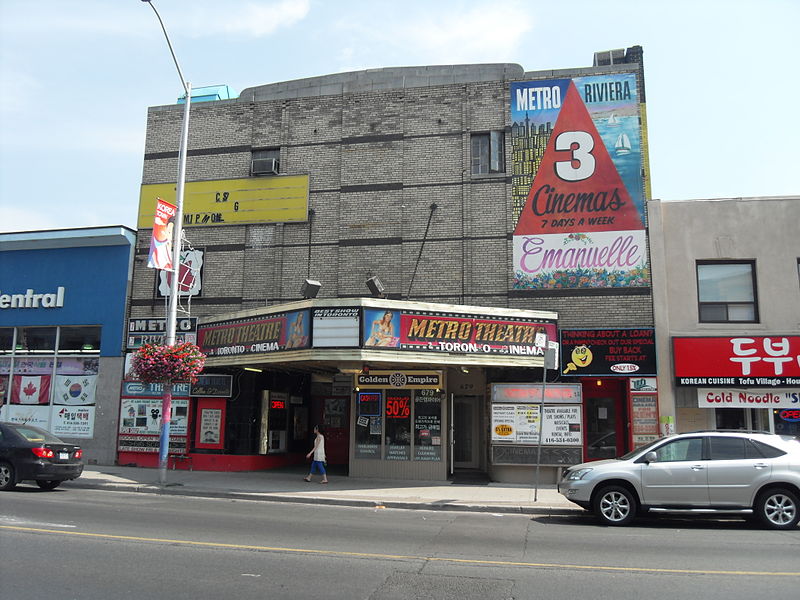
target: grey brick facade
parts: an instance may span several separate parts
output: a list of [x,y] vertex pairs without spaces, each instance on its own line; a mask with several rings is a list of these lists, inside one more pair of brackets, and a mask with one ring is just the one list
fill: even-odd
[[[192,300],[193,317],[222,313],[297,300],[301,283],[308,275],[323,282],[319,298],[368,296],[364,281],[378,274],[391,297],[422,301],[558,311],[560,327],[653,327],[652,299],[649,289],[587,293],[581,290],[519,291],[512,290],[512,235],[511,160],[506,161],[506,173],[474,176],[470,167],[470,134],[495,130],[510,131],[509,81],[595,73],[642,72],[638,64],[625,64],[572,70],[526,73],[518,64],[382,69],[328,76],[245,89],[237,100],[194,104],[191,111],[187,181],[249,177],[251,150],[280,147],[280,174],[309,174],[311,219],[305,223],[188,227],[184,233],[193,247],[205,249],[202,297]],[[183,107],[159,106],[149,109],[142,184],[173,182],[176,178],[178,141]],[[145,267],[151,229],[139,228],[131,310],[131,317],[163,316],[163,299],[155,298],[154,271]],[[510,136],[506,134],[506,156],[510,157]]]

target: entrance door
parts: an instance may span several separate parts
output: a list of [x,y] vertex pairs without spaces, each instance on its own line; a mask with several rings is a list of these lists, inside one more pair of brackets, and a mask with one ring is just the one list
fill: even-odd
[[600,379],[583,382],[585,439],[585,460],[589,461],[616,457],[625,453],[625,439],[624,388],[619,380]]
[[349,418],[348,414],[349,398],[345,397],[325,397],[323,405],[323,417],[322,421],[326,441],[325,445],[327,462],[333,465],[347,465],[349,461]]
[[454,455],[454,468],[477,469],[479,465],[479,408],[482,403],[482,396],[454,396],[452,417],[455,431],[453,433],[454,443],[453,451]]

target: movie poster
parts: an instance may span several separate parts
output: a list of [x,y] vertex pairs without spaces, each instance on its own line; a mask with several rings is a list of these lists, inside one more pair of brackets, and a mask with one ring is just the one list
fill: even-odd
[[514,289],[648,287],[650,283],[646,244],[642,149],[639,98],[635,73],[623,73],[564,79],[511,82],[513,193],[517,222],[513,237]]

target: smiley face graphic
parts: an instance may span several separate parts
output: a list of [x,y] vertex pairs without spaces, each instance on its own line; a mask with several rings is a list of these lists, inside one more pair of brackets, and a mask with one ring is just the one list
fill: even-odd
[[574,370],[587,367],[593,361],[593,354],[590,348],[584,345],[574,347],[571,353],[571,361],[567,366],[563,373],[567,373]]
[[577,367],[586,367],[592,362],[593,356],[591,349],[585,345],[578,346],[573,349],[571,354],[572,360]]

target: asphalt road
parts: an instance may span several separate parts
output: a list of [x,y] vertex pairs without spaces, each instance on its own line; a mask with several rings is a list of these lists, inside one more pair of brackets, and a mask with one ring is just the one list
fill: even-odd
[[561,517],[325,506],[219,499],[207,499],[75,489],[46,492],[21,485],[14,491],[0,494],[0,597],[18,600],[56,598],[60,600],[252,598],[410,600],[415,598],[481,600],[535,599],[720,598],[797,598],[800,581],[797,557],[800,546],[800,530],[785,532],[766,531],[740,520],[648,519],[624,529],[600,527],[587,515]]

